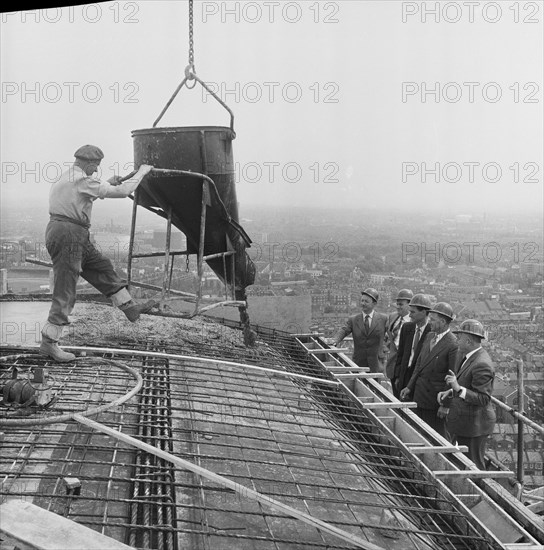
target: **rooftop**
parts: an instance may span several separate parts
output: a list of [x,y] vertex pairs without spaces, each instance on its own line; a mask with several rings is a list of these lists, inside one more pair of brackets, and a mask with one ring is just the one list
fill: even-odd
[[[425,465],[378,422],[372,410],[361,409],[339,389],[338,382],[298,347],[291,335],[262,330],[254,348],[245,348],[241,331],[201,317],[193,320],[146,316],[130,325],[121,313],[103,304],[77,303],[71,328],[62,345],[73,347],[79,357],[73,364],[54,364],[35,354],[36,349],[28,341],[22,346],[1,348],[4,380],[16,366],[22,372],[39,366],[49,370],[57,398],[49,408],[33,413],[17,406],[0,411],[0,430],[5,433],[0,467],[2,503],[24,500],[135,548],[210,548],[271,549],[318,548],[431,549],[508,548],[506,541],[488,530],[451,491],[450,486],[435,478]],[[42,320],[35,303],[17,304],[19,315],[28,305],[30,318]],[[477,485],[471,486],[464,494],[472,504],[482,501]],[[410,425],[413,413],[398,413]],[[159,457],[146,444],[164,453]]]

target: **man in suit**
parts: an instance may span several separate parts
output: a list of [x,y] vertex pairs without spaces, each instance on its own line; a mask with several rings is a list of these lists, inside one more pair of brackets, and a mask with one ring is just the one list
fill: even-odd
[[409,303],[409,314],[411,321],[402,325],[400,333],[399,344],[392,377],[392,386],[395,397],[400,398],[400,392],[407,384],[411,377],[415,365],[420,354],[425,338],[430,331],[430,325],[428,321],[429,312],[432,307],[431,299],[426,294],[416,294]]
[[408,289],[401,289],[398,293],[396,299],[396,312],[389,315],[387,325],[387,329],[385,338],[385,342],[387,351],[387,360],[385,368],[385,373],[388,379],[392,381],[393,377],[400,338],[400,333],[402,326],[406,323],[410,322],[410,311],[409,304],[413,296],[413,292]]
[[333,346],[337,346],[347,335],[352,334],[354,345],[353,361],[361,367],[368,367],[371,372],[383,372],[385,359],[383,346],[387,325],[387,315],[374,310],[379,298],[378,292],[372,288],[368,288],[362,291],[361,305],[363,312],[349,318],[344,326],[336,333],[331,342]]
[[404,400],[412,399],[417,403],[416,414],[442,436],[446,437],[445,424],[443,418],[437,416],[439,406],[436,395],[448,388],[444,377],[455,368],[458,348],[457,340],[450,330],[449,326],[454,317],[452,306],[444,302],[439,302],[430,310],[429,319],[431,331],[425,339],[413,373],[406,387],[401,390],[400,397]]
[[486,440],[493,431],[496,420],[494,408],[491,402],[495,374],[493,364],[488,354],[481,346],[481,342],[485,337],[485,330],[480,322],[474,319],[464,320],[455,332],[458,336],[460,358],[455,371],[447,374],[445,380],[451,388],[438,394],[437,398],[446,419],[446,426],[453,442],[468,446],[468,457],[482,470],[486,469],[484,460]]

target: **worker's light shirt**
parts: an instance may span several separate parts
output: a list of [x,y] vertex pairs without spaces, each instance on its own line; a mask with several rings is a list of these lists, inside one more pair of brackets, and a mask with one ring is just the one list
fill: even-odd
[[87,176],[81,168],[74,165],[67,170],[51,187],[49,197],[49,214],[54,215],[61,215],[86,224],[90,224],[93,202],[98,198],[124,198],[134,191],[142,179],[142,175],[136,175],[118,186],[113,186],[92,176]]

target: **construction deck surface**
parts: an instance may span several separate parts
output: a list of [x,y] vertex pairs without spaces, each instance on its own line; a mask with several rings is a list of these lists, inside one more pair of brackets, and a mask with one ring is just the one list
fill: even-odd
[[[244,348],[240,332],[205,321],[192,322],[148,317],[138,329],[123,323],[111,308],[89,304],[82,307],[81,320],[89,307],[100,333],[92,333],[88,324],[76,322],[66,344],[125,348],[127,353],[90,353],[70,365],[53,364],[40,357],[3,348],[2,355],[12,355],[3,366],[46,366],[54,377],[59,401],[50,409],[26,417],[17,410],[2,410],[0,420],[42,421],[42,425],[0,426],[3,436],[0,470],[2,502],[20,498],[135,548],[196,549],[252,549],[355,548],[331,534],[195,474],[68,419],[49,424],[47,419],[92,410],[124,396],[135,386],[135,379],[119,367],[119,362],[138,371],[144,379],[141,391],[126,403],[92,416],[94,420],[173,454],[383,548],[405,550],[499,548],[480,534],[452,501],[444,511],[436,503],[447,498],[439,488],[429,497],[429,482],[420,474],[414,458],[401,454],[385,437],[377,436],[369,418],[346,402],[326,377],[308,362],[294,360],[287,340],[259,341],[255,349]],[[228,365],[229,360],[270,369],[265,371]],[[152,356],[153,352],[192,356],[196,359]],[[293,378],[287,373],[303,374],[319,380]],[[107,336],[109,323],[115,324],[114,338]],[[131,350],[149,351],[149,355],[130,355]],[[81,484],[79,491],[71,489],[74,479]]]

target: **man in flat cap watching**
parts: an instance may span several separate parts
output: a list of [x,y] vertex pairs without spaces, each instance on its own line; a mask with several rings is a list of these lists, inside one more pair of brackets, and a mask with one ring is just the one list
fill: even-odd
[[103,152],[96,146],[84,145],[74,153],[75,159],[73,164],[50,189],[49,200],[50,220],[46,229],[46,247],[53,263],[54,284],[52,302],[47,321],[42,330],[40,354],[48,356],[58,362],[67,362],[75,359],[75,355],[59,349],[58,342],[65,326],[70,325],[69,317],[76,302],[76,285],[80,275],[93,286],[112,301],[132,322],[137,321],[141,313],[147,313],[155,304],[154,300],[139,304],[132,299],[127,289],[127,284],[117,275],[110,260],[101,255],[90,241],[89,232],[93,202],[98,198],[125,198],[131,194],[153,167],[143,164],[132,177],[123,182],[116,176],[105,182],[93,177],[104,157]]

